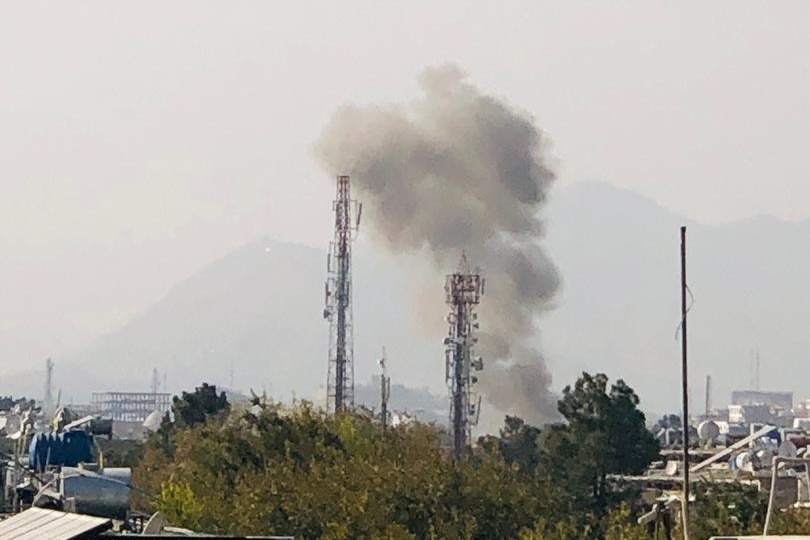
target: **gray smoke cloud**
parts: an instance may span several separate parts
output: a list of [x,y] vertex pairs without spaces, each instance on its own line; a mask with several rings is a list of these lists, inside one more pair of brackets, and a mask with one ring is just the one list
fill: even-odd
[[[539,245],[544,229],[539,215],[555,176],[543,157],[546,138],[531,117],[482,92],[467,81],[464,72],[452,64],[426,70],[418,77],[423,97],[405,106],[345,107],[335,114],[316,145],[316,154],[328,173],[350,175],[379,238],[394,252],[427,250],[441,275],[454,271],[463,250],[488,280],[480,311],[482,328],[478,350],[487,363],[479,386],[488,401],[502,412],[517,414],[535,424],[556,417],[550,377],[540,350],[537,317],[548,308],[559,284],[558,270]],[[436,295],[440,296],[443,279],[437,277]]]

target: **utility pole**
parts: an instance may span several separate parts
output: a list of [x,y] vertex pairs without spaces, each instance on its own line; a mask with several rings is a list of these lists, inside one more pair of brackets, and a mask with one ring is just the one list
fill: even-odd
[[480,398],[473,404],[472,386],[479,380],[471,372],[483,370],[483,361],[481,357],[474,357],[474,346],[478,341],[474,334],[478,327],[476,308],[484,291],[484,280],[479,273],[470,271],[466,257],[463,254],[457,272],[447,276],[445,285],[446,301],[451,310],[446,319],[449,325],[448,337],[444,339],[446,359],[446,379],[450,394],[450,422],[452,433],[454,459],[460,459],[468,453],[471,435],[471,427],[477,423],[480,407]]
[[388,405],[390,397],[390,378],[387,374],[387,356],[385,347],[382,348],[382,356],[379,362],[381,370],[380,382],[381,388],[381,416],[383,432],[387,431],[389,416]]
[[330,335],[327,390],[327,406],[330,411],[336,413],[343,412],[352,406],[354,401],[354,386],[352,298],[351,246],[358,230],[362,213],[362,205],[351,199],[350,177],[345,175],[337,177],[337,194],[333,206],[335,217],[334,238],[330,245],[330,249],[327,261],[327,278],[325,286],[325,305],[324,316],[330,323]]
[[682,511],[684,539],[689,540],[689,513],[688,509],[690,488],[689,481],[689,424],[688,391],[687,346],[687,293],[688,289],[686,267],[686,226],[681,226],[680,231],[681,244],[680,248],[681,262],[681,315],[682,377],[683,453],[683,502]]

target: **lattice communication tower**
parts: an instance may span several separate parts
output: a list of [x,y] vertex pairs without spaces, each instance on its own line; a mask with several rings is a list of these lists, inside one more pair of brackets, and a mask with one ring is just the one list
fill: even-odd
[[447,276],[445,285],[446,303],[451,309],[446,319],[449,326],[448,337],[444,339],[446,360],[446,379],[450,395],[450,424],[451,428],[453,456],[457,459],[464,457],[469,451],[472,426],[477,425],[481,400],[474,394],[474,386],[478,380],[474,373],[483,370],[483,358],[474,354],[476,342],[475,331],[479,328],[478,317],[475,310],[484,292],[485,281],[479,273],[470,271],[466,256],[462,255],[458,271]]
[[325,286],[325,307],[324,316],[330,323],[327,393],[327,409],[332,412],[342,412],[351,407],[354,401],[353,331],[352,310],[352,291],[351,246],[359,228],[362,211],[362,205],[351,199],[350,176],[337,176],[337,195],[333,205],[335,219],[334,238],[331,243],[327,263],[327,278]]

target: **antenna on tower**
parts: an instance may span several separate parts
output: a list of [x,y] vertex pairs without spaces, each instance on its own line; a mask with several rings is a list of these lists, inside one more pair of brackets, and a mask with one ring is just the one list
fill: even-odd
[[327,263],[327,277],[325,289],[325,304],[324,316],[330,323],[330,333],[327,390],[327,409],[336,413],[344,411],[351,407],[354,401],[353,329],[352,312],[352,291],[351,246],[358,230],[362,213],[362,205],[351,199],[350,176],[341,175],[337,177],[337,194],[333,206],[335,217],[334,238],[331,243]]
[[47,358],[45,363],[46,365],[46,372],[43,405],[46,412],[53,412],[53,372],[54,364],[51,358]]
[[387,355],[385,347],[382,348],[382,356],[379,361],[381,372],[380,382],[381,388],[381,418],[383,431],[386,431],[389,419],[388,405],[390,397],[390,378],[387,374]]
[[483,293],[484,281],[479,272],[470,272],[466,255],[462,254],[457,272],[447,276],[445,285],[446,301],[451,310],[446,319],[449,326],[448,337],[444,339],[446,363],[446,379],[450,395],[450,423],[452,434],[454,459],[460,459],[468,453],[471,439],[471,427],[477,423],[480,410],[480,399],[476,400],[472,389],[478,379],[473,373],[483,369],[483,358],[474,356],[474,347],[478,340],[474,335],[479,326],[475,310]]

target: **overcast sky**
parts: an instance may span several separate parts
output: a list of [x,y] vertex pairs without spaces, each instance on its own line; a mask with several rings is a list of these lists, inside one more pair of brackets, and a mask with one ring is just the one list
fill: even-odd
[[399,102],[416,97],[415,75],[425,66],[454,61],[468,72],[473,83],[531,113],[550,137],[561,184],[597,179],[628,187],[695,219],[715,223],[768,213],[788,220],[810,217],[810,104],[810,1],[551,2],[431,2],[105,1],[0,3],[0,367],[69,350],[115,326],[163,295],[167,288],[212,259],[262,234],[323,247],[330,237],[331,179],[311,159],[311,145],[332,113],[341,103]]

